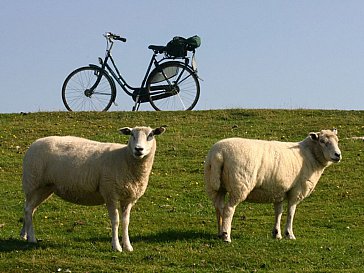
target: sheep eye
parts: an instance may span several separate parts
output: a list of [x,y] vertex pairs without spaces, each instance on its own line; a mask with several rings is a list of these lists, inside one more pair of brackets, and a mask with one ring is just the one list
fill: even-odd
[[330,144],[329,140],[325,138],[324,139],[320,139],[320,143],[324,144],[325,146],[329,146]]
[[154,135],[152,132],[147,136],[147,140],[149,141],[153,139]]

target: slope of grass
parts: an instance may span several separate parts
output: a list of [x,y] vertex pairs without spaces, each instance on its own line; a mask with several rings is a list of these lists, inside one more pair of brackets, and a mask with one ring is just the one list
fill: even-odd
[[[271,272],[364,272],[364,224],[363,172],[364,142],[351,137],[364,135],[364,111],[294,110],[231,110],[180,112],[147,112],[71,113],[61,112],[21,114],[0,114],[0,121],[0,244],[0,272],[109,272]],[[70,204],[54,196],[41,205],[35,215],[35,231],[41,242],[35,245],[19,240],[24,197],[21,188],[22,159],[27,148],[35,139],[50,135],[74,135],[101,141],[126,143],[127,139],[117,133],[117,128],[136,125],[167,126],[167,132],[157,138],[158,146],[154,168],[147,191],[134,207],[131,215],[130,234],[134,253],[116,253],[111,251],[111,229],[105,206],[87,207]],[[203,161],[211,145],[220,139],[233,136],[286,141],[301,141],[309,132],[333,127],[338,128],[343,159],[341,163],[332,166],[326,170],[313,194],[298,206],[295,221],[295,241],[271,239],[270,233],[273,223],[273,210],[271,204],[258,204],[244,203],[239,205],[234,217],[231,244],[226,244],[216,239],[215,217],[213,208],[204,192],[203,177]]]

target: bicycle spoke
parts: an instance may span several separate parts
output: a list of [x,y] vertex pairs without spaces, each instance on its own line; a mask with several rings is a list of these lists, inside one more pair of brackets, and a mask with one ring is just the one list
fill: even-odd
[[94,90],[91,90],[97,81],[100,74],[99,68],[88,67],[84,67],[76,70],[67,77],[62,88],[62,98],[65,105],[68,110],[85,111],[106,111],[111,105],[115,96],[116,90],[111,78],[104,74],[97,85]]
[[186,75],[186,77],[180,80],[180,79],[182,76],[184,71],[182,71],[180,75],[176,81],[178,84],[182,83],[188,79],[188,78],[192,76],[192,74],[190,74]]

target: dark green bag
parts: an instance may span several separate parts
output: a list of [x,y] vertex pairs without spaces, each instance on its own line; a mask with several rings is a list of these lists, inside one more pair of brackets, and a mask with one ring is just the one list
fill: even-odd
[[186,38],[187,50],[192,51],[197,48],[201,45],[201,38],[197,35],[191,37],[187,39]]
[[195,35],[187,39],[179,36],[174,37],[171,41],[167,43],[166,48],[166,53],[171,57],[184,57],[187,55],[187,51],[192,51],[199,47],[201,43],[201,40],[199,36]]
[[167,43],[166,48],[166,53],[171,57],[185,57],[187,54],[186,43],[186,39],[182,37],[176,36],[171,41]]

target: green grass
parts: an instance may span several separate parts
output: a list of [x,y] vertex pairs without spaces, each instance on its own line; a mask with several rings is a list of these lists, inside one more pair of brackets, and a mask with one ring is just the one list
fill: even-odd
[[[73,113],[61,112],[21,114],[0,114],[0,272],[54,272],[58,270],[79,272],[364,272],[364,216],[363,173],[364,142],[350,137],[364,135],[364,111],[304,110],[233,110],[179,112],[145,112]],[[131,215],[130,234],[134,252],[115,253],[111,249],[111,229],[105,206],[85,207],[68,203],[54,196],[40,206],[35,215],[35,229],[37,237],[43,240],[34,246],[19,239],[24,198],[21,187],[21,163],[26,149],[35,139],[50,135],[74,135],[101,141],[126,143],[127,138],[117,134],[117,128],[136,125],[167,126],[167,132],[158,138],[158,147],[153,171],[147,191],[134,207]],[[273,209],[271,204],[242,203],[238,207],[233,220],[232,243],[227,245],[216,238],[215,216],[213,208],[204,191],[203,178],[203,161],[211,145],[220,139],[233,136],[288,141],[300,141],[310,132],[334,127],[338,128],[343,159],[341,163],[332,166],[326,170],[313,194],[298,206],[293,229],[298,240],[273,240],[270,234],[273,224]]]

